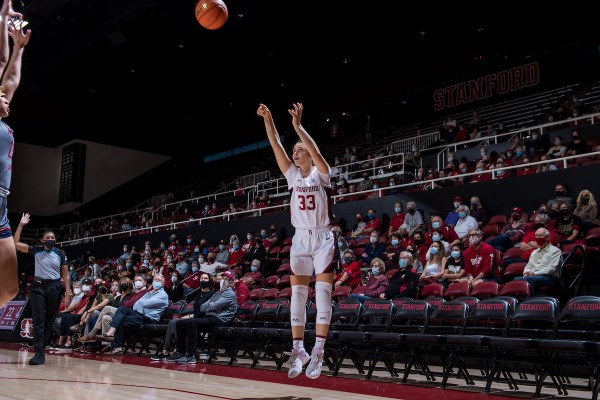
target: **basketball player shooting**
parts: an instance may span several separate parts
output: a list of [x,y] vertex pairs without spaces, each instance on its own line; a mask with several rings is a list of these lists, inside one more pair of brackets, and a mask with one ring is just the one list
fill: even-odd
[[[329,166],[320,152],[315,142],[300,124],[304,106],[300,103],[296,103],[288,111],[292,118],[292,124],[300,140],[294,145],[292,154],[293,162],[286,153],[280,140],[270,110],[262,103],[256,113],[264,119],[267,135],[275,155],[278,166],[286,178],[291,195],[290,207],[291,213],[291,222],[295,229],[290,255],[290,262],[292,273],[290,278],[292,290],[291,303],[291,324],[293,340],[293,348],[289,364],[288,377],[294,378],[300,374],[304,365],[308,363],[304,374],[313,380],[320,376],[323,362],[324,346],[328,333],[332,310],[331,299],[335,263],[338,253],[336,247],[337,239],[331,229],[330,195],[331,189]],[[315,295],[317,308],[316,327],[316,343],[309,357],[304,347],[304,335],[306,319],[306,305],[308,298],[310,280],[313,274],[316,274]]]

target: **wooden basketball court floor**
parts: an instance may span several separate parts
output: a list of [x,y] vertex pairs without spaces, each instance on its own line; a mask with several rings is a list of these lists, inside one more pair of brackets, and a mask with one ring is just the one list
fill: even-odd
[[[120,356],[72,353],[46,354],[46,365],[30,366],[27,361],[33,356],[32,348],[16,343],[0,342],[0,399],[73,399],[97,400],[207,399],[243,400],[248,399],[281,400],[370,400],[393,399],[416,400],[477,400],[481,399],[498,400],[513,400],[517,398],[532,398],[532,392],[522,391],[505,391],[500,383],[494,385],[492,394],[484,394],[480,387],[463,389],[458,385],[442,390],[431,383],[399,384],[397,380],[386,379],[384,373],[370,380],[350,375],[334,377],[327,376],[327,368],[320,378],[312,380],[302,375],[295,379],[289,379],[286,372],[268,369],[200,363],[193,365],[180,365],[153,361],[147,356]],[[565,399],[591,398],[591,393],[586,391],[579,392],[569,391],[569,396],[557,396],[554,388],[546,388],[543,392],[544,398],[558,397]]]

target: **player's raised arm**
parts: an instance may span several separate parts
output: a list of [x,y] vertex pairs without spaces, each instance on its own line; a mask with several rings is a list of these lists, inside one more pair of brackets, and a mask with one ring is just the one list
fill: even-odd
[[320,152],[316,143],[313,139],[303,127],[301,124],[301,118],[303,110],[303,106],[302,103],[294,103],[292,109],[288,109],[288,111],[292,117],[292,122],[293,126],[305,148],[309,153],[318,171],[324,174],[329,174],[330,170],[329,166],[327,162]]
[[17,28],[9,28],[9,34],[13,41],[13,49],[8,66],[2,78],[2,85],[5,90],[5,98],[9,101],[11,100],[21,80],[21,71],[22,59],[25,46],[28,44],[31,34],[31,30],[24,32],[20,26]]
[[11,18],[15,17],[22,19],[22,15],[15,12],[12,8],[12,4],[11,0],[3,0],[1,9],[0,10],[0,76],[1,76],[9,61],[9,46],[8,39],[9,35],[8,30],[11,23]]
[[260,104],[257,113],[259,116],[263,117],[268,138],[269,141],[274,152],[277,163],[282,173],[286,173],[292,163],[285,151],[278,134],[270,111],[264,104]]

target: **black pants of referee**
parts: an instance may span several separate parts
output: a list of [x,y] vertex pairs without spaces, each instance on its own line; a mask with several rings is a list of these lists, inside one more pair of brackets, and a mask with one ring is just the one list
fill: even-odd
[[38,280],[34,278],[34,280],[31,286],[29,296],[32,307],[33,331],[33,343],[35,353],[44,354],[44,348],[52,331],[52,327],[56,316],[59,310],[62,294],[62,289],[59,280]]

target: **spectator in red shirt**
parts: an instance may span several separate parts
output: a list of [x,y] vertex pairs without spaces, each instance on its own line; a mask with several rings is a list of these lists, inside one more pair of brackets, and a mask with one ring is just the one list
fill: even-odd
[[233,240],[231,249],[229,249],[230,254],[228,263],[227,263],[230,267],[234,267],[239,266],[245,254],[240,245],[240,241],[238,239],[234,239],[236,240]]
[[368,211],[367,218],[367,222],[366,226],[363,230],[363,234],[365,235],[369,235],[374,231],[380,232],[381,222],[377,217],[375,208],[370,208]]
[[362,273],[360,268],[360,264],[355,260],[355,256],[353,250],[346,250],[343,255],[342,273],[336,275],[335,282],[335,288],[336,288],[342,285],[349,285],[352,290],[359,286],[362,282]]
[[394,233],[397,233],[400,227],[403,223],[405,218],[405,214],[403,212],[402,213],[403,209],[402,203],[398,202],[397,201],[394,205],[394,214],[392,218],[391,217],[390,226],[388,232],[388,236]]
[[482,242],[482,232],[478,229],[471,229],[468,233],[469,242],[470,246],[464,251],[463,256],[465,260],[465,275],[461,280],[470,283],[473,288],[481,282],[492,281],[500,283],[500,274],[495,257],[495,250],[491,245]]

